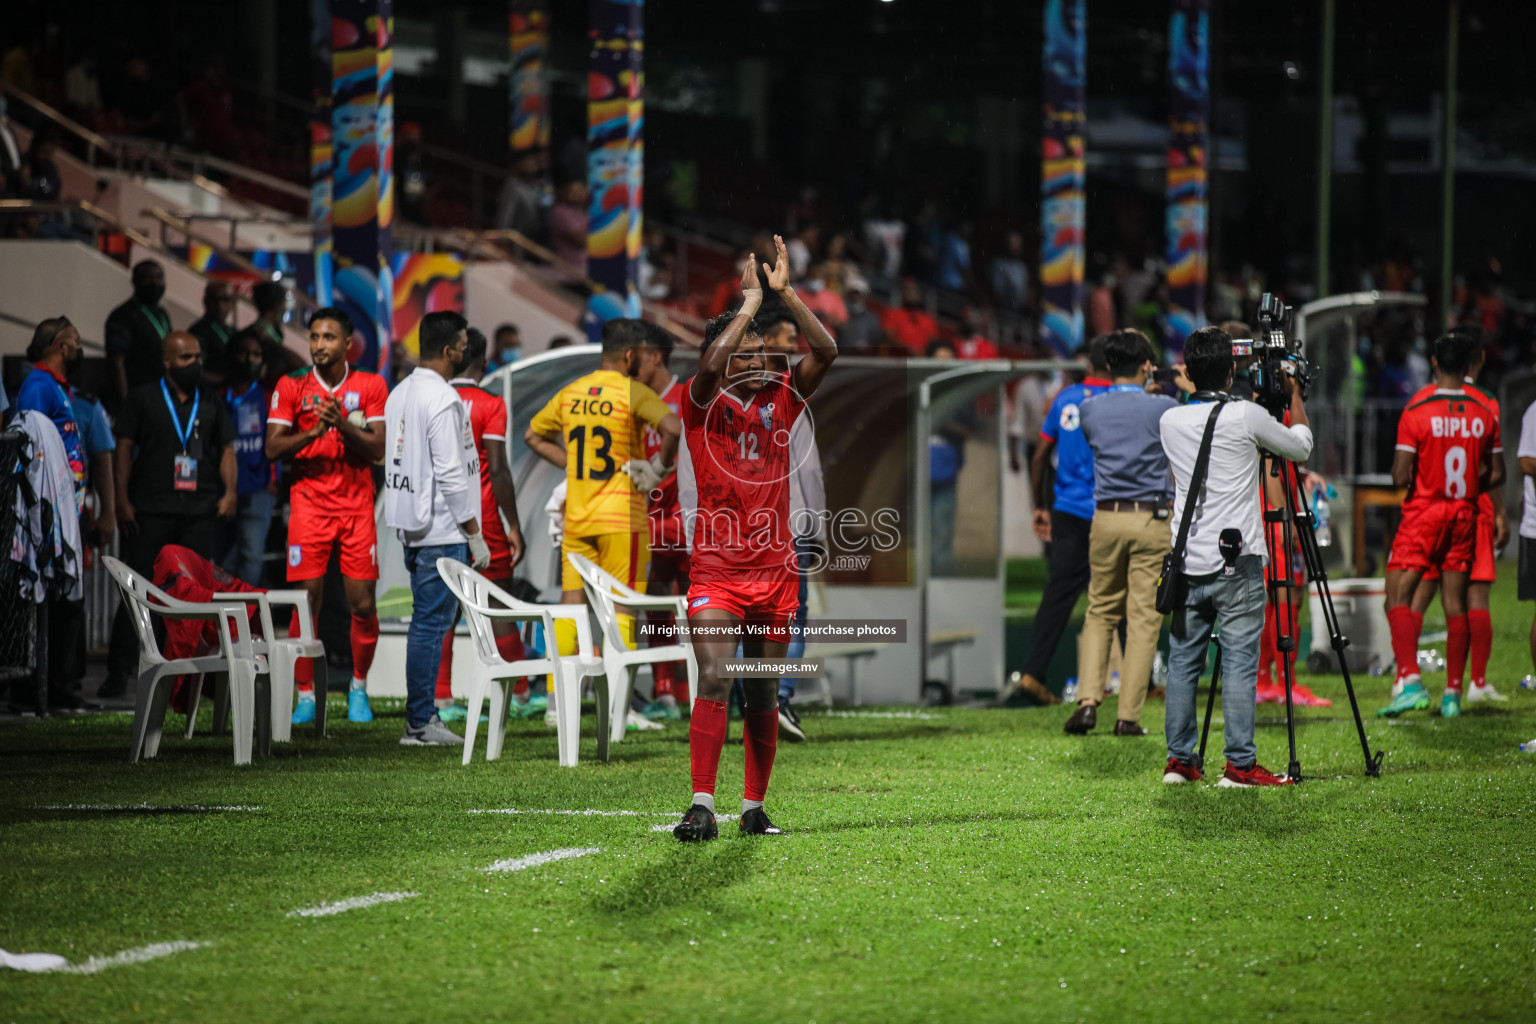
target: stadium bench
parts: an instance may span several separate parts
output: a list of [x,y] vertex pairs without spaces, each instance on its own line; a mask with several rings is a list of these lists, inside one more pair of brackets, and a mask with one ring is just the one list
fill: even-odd
[[[871,658],[888,645],[883,642],[868,642],[864,643],[829,644],[807,644],[805,651],[805,657],[819,657],[825,660],[837,658],[845,658],[850,688],[850,704],[859,705],[859,699],[857,670],[859,659]],[[833,706],[829,678],[824,673],[820,679],[823,701],[829,709]]]

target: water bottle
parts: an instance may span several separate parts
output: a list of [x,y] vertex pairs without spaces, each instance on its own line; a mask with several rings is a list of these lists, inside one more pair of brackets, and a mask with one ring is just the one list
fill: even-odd
[[1313,513],[1315,524],[1315,536],[1319,547],[1328,547],[1332,544],[1330,498],[1338,496],[1331,484],[1324,488],[1319,488],[1313,491]]
[[1067,680],[1062,691],[1062,703],[1076,703],[1078,692],[1078,681],[1076,677],[1072,677]]
[[1163,652],[1160,648],[1155,656],[1151,679],[1152,685],[1166,688],[1168,677],[1168,664]]

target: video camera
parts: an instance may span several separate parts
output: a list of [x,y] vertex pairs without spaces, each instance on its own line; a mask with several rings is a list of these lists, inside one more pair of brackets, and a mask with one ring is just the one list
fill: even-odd
[[1305,359],[1300,342],[1287,339],[1284,324],[1291,310],[1270,292],[1262,295],[1258,310],[1259,334],[1253,344],[1256,360],[1249,373],[1254,393],[1253,399],[1279,420],[1290,405],[1283,385],[1283,375],[1289,373],[1294,379],[1304,400],[1309,397],[1314,375],[1312,365]]

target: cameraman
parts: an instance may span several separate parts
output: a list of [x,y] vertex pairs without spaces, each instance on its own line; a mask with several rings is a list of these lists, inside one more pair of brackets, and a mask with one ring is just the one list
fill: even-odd
[[[1196,391],[1188,405],[1165,412],[1160,422],[1161,440],[1177,485],[1171,521],[1175,538],[1189,495],[1190,482],[1213,402],[1220,402],[1206,475],[1188,536],[1184,562],[1186,590],[1182,606],[1174,612],[1166,700],[1166,729],[1169,757],[1163,778],[1167,784],[1201,779],[1193,760],[1197,735],[1196,693],[1213,627],[1219,625],[1221,637],[1226,768],[1219,787],[1247,787],[1291,784],[1287,777],[1275,775],[1257,763],[1254,743],[1255,683],[1266,601],[1263,574],[1267,556],[1260,494],[1260,447],[1297,463],[1309,457],[1314,443],[1300,394],[1289,375],[1282,376],[1290,401],[1291,426],[1283,426],[1256,403],[1232,399],[1228,392],[1236,372],[1232,339],[1218,327],[1205,327],[1191,334],[1185,343],[1186,372]],[[1223,556],[1220,540],[1225,530],[1239,534],[1230,562]]]

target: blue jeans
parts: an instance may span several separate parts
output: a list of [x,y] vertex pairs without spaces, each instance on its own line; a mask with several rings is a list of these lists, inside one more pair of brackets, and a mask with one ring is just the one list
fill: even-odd
[[455,624],[460,612],[458,603],[437,570],[436,563],[439,558],[449,558],[469,564],[468,545],[456,544],[404,548],[405,567],[410,574],[413,606],[408,632],[406,657],[407,723],[410,728],[421,728],[437,713],[434,698],[444,636]]
[[1213,626],[1219,626],[1223,725],[1226,762],[1242,769],[1252,765],[1257,757],[1254,741],[1256,684],[1260,642],[1265,618],[1265,595],[1262,559],[1255,555],[1240,556],[1232,576],[1200,577],[1207,582],[1191,582],[1184,607],[1174,612],[1170,643],[1169,671],[1166,689],[1166,734],[1169,756],[1191,762],[1198,739],[1197,691]]
[[[791,637],[786,654],[787,658],[794,659],[803,657],[806,646],[803,631],[808,618],[808,587],[807,570],[811,564],[812,556],[806,541],[797,538],[795,542],[799,582],[797,609],[791,621]],[[798,679],[794,677],[785,677],[780,680],[778,695],[780,699],[793,699]]]
[[276,509],[276,495],[266,490],[259,490],[238,495],[237,510],[228,547],[220,559],[223,568],[242,581],[253,586],[260,586],[262,565],[270,523]]

